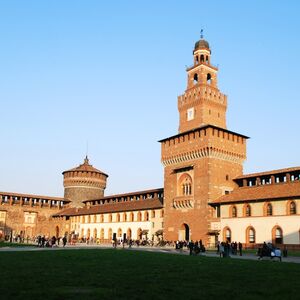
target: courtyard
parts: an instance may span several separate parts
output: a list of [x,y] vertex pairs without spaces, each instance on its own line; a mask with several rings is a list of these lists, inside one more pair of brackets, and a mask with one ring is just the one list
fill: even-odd
[[126,249],[82,248],[53,249],[38,251],[28,251],[19,249],[15,251],[2,251],[0,257],[1,278],[0,291],[3,299],[130,299],[197,299],[201,298],[210,299],[220,298],[225,299],[294,299],[300,292],[299,280],[300,270],[298,264],[286,262],[287,263],[272,262],[268,260],[260,261],[248,259],[221,259],[217,257],[203,256],[173,255],[171,251],[159,252],[155,251],[138,251],[133,248],[130,252]]

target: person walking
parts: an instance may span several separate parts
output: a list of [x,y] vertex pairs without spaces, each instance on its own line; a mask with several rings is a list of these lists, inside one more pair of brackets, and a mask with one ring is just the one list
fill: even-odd
[[62,240],[63,242],[63,247],[65,247],[67,242],[67,239],[65,235]]

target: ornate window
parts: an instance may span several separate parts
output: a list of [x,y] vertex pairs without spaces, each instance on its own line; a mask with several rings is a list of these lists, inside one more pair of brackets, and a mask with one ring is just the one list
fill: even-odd
[[185,196],[192,195],[192,178],[188,174],[184,174],[180,177],[179,184],[180,189],[179,193],[180,195]]

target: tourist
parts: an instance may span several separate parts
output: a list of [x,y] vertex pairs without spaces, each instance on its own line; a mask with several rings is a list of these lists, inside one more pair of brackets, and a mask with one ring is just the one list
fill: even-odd
[[193,255],[193,252],[195,244],[194,244],[193,240],[191,240],[188,245],[190,255]]
[[67,239],[65,235],[62,240],[63,242],[63,247],[65,247],[67,242]]
[[240,242],[238,243],[239,255],[242,256],[242,243]]

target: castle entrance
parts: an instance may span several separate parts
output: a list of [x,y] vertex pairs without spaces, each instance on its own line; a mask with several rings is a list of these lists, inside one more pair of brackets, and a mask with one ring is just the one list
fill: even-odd
[[181,225],[178,236],[178,240],[181,241],[185,241],[183,240],[189,241],[190,237],[190,230],[188,225],[184,223],[184,224]]

